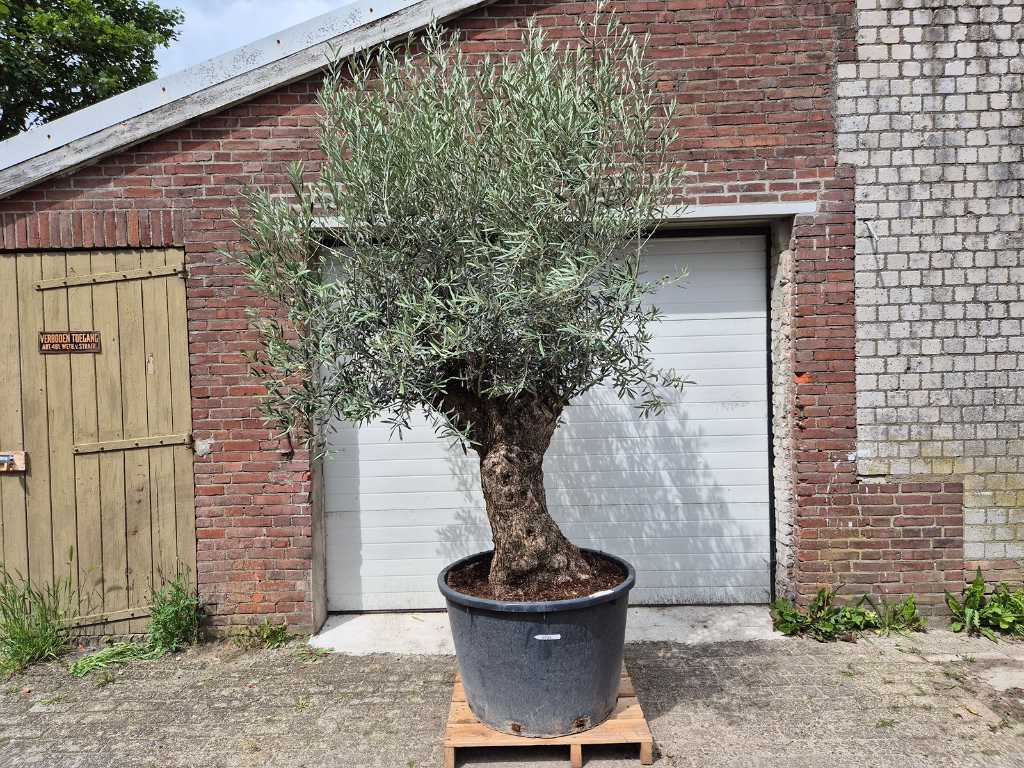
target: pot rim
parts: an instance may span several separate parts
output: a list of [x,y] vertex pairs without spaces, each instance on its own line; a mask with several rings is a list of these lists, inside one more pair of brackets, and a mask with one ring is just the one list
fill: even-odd
[[448,565],[439,573],[437,581],[440,591],[447,600],[462,606],[506,613],[548,613],[556,611],[574,610],[614,601],[627,594],[635,584],[636,576],[634,567],[627,561],[604,551],[580,547],[582,551],[602,557],[619,565],[626,573],[625,579],[613,588],[582,597],[548,601],[500,601],[468,595],[452,589],[447,583],[447,576],[450,571],[469,562],[483,558],[493,553],[493,549],[478,552],[462,558]]

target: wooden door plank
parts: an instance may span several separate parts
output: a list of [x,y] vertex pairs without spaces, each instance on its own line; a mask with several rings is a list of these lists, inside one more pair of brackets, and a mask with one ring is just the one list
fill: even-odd
[[[75,486],[75,466],[73,450],[73,414],[70,354],[55,354],[45,356],[46,380],[46,409],[48,426],[53,562],[55,580],[71,579],[72,587],[77,590],[78,561]],[[43,295],[44,331],[60,331],[69,329],[68,300],[67,290],[54,290]],[[42,253],[42,278],[47,279],[59,279],[67,276],[66,256],[64,252]]]
[[[4,405],[0,410],[0,451],[24,451],[24,439],[22,421],[20,345],[19,332],[19,318],[17,254],[0,254],[0,307],[4,307],[4,320],[0,325],[0,392],[4,393]],[[28,574],[28,551],[25,488],[27,477],[21,474],[2,474],[0,478],[0,528],[2,532],[2,547],[0,553],[4,567],[12,574]]]
[[[100,504],[100,472],[99,455],[74,455],[78,561],[79,615],[91,615],[103,611],[103,531]],[[71,393],[73,408],[73,443],[94,442],[98,440],[96,354],[75,354],[70,356],[71,374]],[[95,329],[92,285],[82,284],[68,289],[68,307],[70,328],[90,330]],[[84,279],[92,273],[91,255],[87,250],[67,253],[67,274],[69,280]]]
[[[174,278],[158,277],[141,281],[145,322],[144,332],[146,353],[146,402],[149,433],[162,435],[172,432],[170,361],[170,354],[168,325],[167,281]],[[150,466],[153,563],[153,581],[157,586],[172,578],[177,574],[176,519],[174,491],[173,448],[166,446],[146,449],[149,455]],[[159,252],[159,258],[164,258],[163,252]]]
[[[103,612],[115,613],[129,609],[125,482],[124,452],[99,455],[103,575]],[[117,286],[111,282],[93,288],[96,329],[100,331],[104,350],[96,357],[98,441],[118,440],[124,437],[122,409],[122,387],[120,366],[121,348]],[[99,272],[109,272],[115,269],[115,256],[110,251],[98,251],[92,254],[92,269]],[[129,621],[120,621],[107,625],[111,633],[122,634],[129,631]]]
[[[179,434],[191,434],[192,425],[185,281],[178,276],[167,280],[168,320],[170,350],[172,432]],[[196,578],[196,547],[193,457],[191,446],[181,446],[173,449],[177,560],[192,572],[192,579]],[[166,260],[167,266],[184,267],[184,252],[175,248],[167,252]]]
[[[121,341],[120,350],[122,389],[123,426],[126,436],[149,436],[146,385],[145,318],[141,285],[137,282],[116,283]],[[148,452],[140,450],[124,453],[129,604],[133,606],[148,603],[152,589],[153,566],[150,470]],[[118,252],[115,256],[115,269],[120,270],[139,269],[142,262],[139,252]],[[132,632],[144,631],[145,623],[140,620],[132,620],[129,625]]]
[[43,330],[43,299],[41,294],[23,288],[42,278],[41,257],[38,253],[22,253],[17,260],[19,328],[24,436],[25,449],[29,455],[30,474],[25,478],[28,557],[27,576],[34,582],[40,584],[50,583],[53,577],[53,554],[49,478],[50,472],[47,416],[46,373],[43,357],[38,351],[38,333]]

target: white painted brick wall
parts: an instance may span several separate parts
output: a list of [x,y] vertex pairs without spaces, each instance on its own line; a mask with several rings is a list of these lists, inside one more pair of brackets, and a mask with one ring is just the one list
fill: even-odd
[[840,160],[856,167],[857,233],[858,466],[862,476],[963,475],[965,486],[967,559],[1024,559],[1024,153],[1024,0],[858,0],[858,62],[840,65],[837,88]]

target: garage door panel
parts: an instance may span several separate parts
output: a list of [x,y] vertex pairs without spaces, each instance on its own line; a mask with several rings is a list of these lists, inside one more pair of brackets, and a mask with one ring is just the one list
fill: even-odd
[[[652,356],[659,367],[673,368],[694,382],[681,393],[670,391],[668,408],[648,421],[609,388],[595,388],[568,408],[546,458],[545,469],[549,508],[572,541],[625,556],[639,569],[633,603],[764,602],[768,595],[769,498],[765,245],[762,236],[655,240],[645,249],[644,272],[653,278],[687,265],[690,274],[681,285],[660,287],[653,298],[665,315],[653,328]],[[438,571],[453,559],[490,546],[475,455],[436,437],[421,417],[400,442],[383,423],[357,429],[342,425],[331,441],[333,453],[326,463],[329,608],[336,610],[369,610],[443,607],[434,582]]]
[[[560,522],[597,523],[612,523],[625,519],[674,521],[678,520],[699,521],[711,518],[718,520],[763,520],[763,507],[760,502],[735,503],[702,503],[667,505],[662,504],[610,505],[585,506],[575,505],[557,508],[552,511]],[[333,524],[338,532],[343,528],[361,529],[421,526],[434,527],[460,525],[470,520],[484,527],[484,511],[470,508],[452,509],[428,509],[416,508],[388,510],[377,515],[372,525],[368,525],[357,510],[332,513]],[[490,536],[488,531],[484,539]]]
[[[702,572],[715,572],[721,564],[720,559],[713,553],[678,553],[670,555],[660,554],[636,553],[630,556],[633,566],[645,572],[675,573]],[[435,577],[452,560],[436,554],[432,556],[387,558],[375,560],[368,563],[377,574],[389,574],[399,577]],[[763,570],[766,564],[764,554],[760,552],[739,552],[731,562],[732,568],[727,573],[742,574]],[[660,582],[647,582],[647,586],[663,586],[669,582],[663,578]]]
[[[569,450],[572,445],[570,441],[580,439],[590,439],[623,441],[623,449],[628,450],[627,439],[644,439],[656,431],[665,438],[684,438],[696,436],[760,435],[759,429],[767,415],[767,406],[763,404],[737,404],[733,409],[723,408],[724,416],[708,419],[687,418],[683,421],[670,421],[660,422],[645,434],[639,433],[637,425],[633,423],[610,421],[579,421],[572,419],[570,414],[553,441],[553,445],[563,445],[562,450]],[[750,411],[761,411],[760,415],[746,416]]]
[[[655,421],[643,419],[635,405],[618,401],[614,391],[588,392],[564,411],[562,426],[556,434],[556,440],[563,434],[565,426],[590,419],[611,420],[635,426],[633,431],[643,436],[685,417],[688,421],[703,422],[724,418],[749,418],[762,420],[761,431],[767,431],[762,419],[767,412],[764,398],[765,386],[762,355],[762,372],[755,374],[746,369],[700,372],[700,382],[684,386],[683,390],[664,393],[669,402],[661,418]],[[438,439],[421,418],[412,423],[413,428],[398,438],[387,424],[375,424],[362,428],[357,445],[394,445],[404,443],[421,443],[438,444]],[[348,438],[339,430],[333,438],[336,444]],[[679,367],[678,372],[691,378],[697,377],[691,372]],[[709,406],[695,411],[690,406],[702,404]]]
[[[619,453],[588,453],[585,459],[589,471],[620,471],[625,472],[674,470],[691,468],[718,469],[767,467],[767,440],[764,436],[754,444],[748,439],[742,448],[754,450],[731,450],[703,451],[699,455],[689,454],[682,455],[667,451],[656,453],[632,452],[624,455]],[[364,483],[370,479],[428,476],[435,472],[437,458],[409,459],[379,459],[363,472],[359,472],[360,464],[356,459],[336,462],[337,478],[353,480],[361,479]],[[546,456],[544,466],[546,472],[560,474],[579,466],[580,457],[573,453]],[[478,475],[478,458],[473,454],[467,457],[453,457],[449,463],[453,475],[466,475],[475,479]]]
[[433,588],[415,592],[388,592],[374,593],[358,591],[352,592],[345,592],[332,589],[332,583],[328,579],[328,590],[332,605],[343,605],[343,609],[332,608],[332,610],[359,611],[412,611],[441,609],[446,606],[435,584]]
[[[672,538],[673,536],[714,540],[768,536],[762,519],[745,519],[697,520],[684,518],[676,520],[655,519],[626,522],[576,522],[559,520],[562,529],[574,542],[631,540]],[[490,541],[490,532],[484,520],[461,520],[443,524],[444,530],[438,532],[438,526],[430,524],[414,524],[402,526],[365,527],[357,530],[345,525],[345,516],[334,516],[332,531],[339,536],[351,535],[353,541],[358,538],[360,545],[398,543],[459,542],[465,537],[476,541]]]
[[[744,368],[732,368],[700,371],[700,379],[690,375],[692,383],[685,385],[682,390],[666,390],[661,393],[669,402],[680,403],[704,402],[708,403],[763,402],[764,385],[764,355],[760,355],[760,369]],[[635,404],[619,401],[613,389],[599,388],[585,393],[580,399],[569,406],[568,413],[579,407],[602,405],[618,408],[623,415],[633,414],[634,420],[643,421],[637,414]],[[683,355],[658,357],[658,366],[674,368],[681,374],[692,373],[683,364],[687,357]],[[701,413],[702,418],[714,417]]]
[[[651,589],[640,587],[634,588],[630,595],[631,604],[659,605],[670,604],[698,605],[756,604],[765,602],[764,587],[678,588]],[[364,593],[363,592],[345,593],[336,592],[332,593],[338,604],[349,606],[344,610],[359,611],[403,611],[444,609],[444,603],[435,585],[433,588],[417,592]]]
[[[639,520],[627,522],[569,522],[559,521],[565,534],[578,544],[587,540],[602,541],[672,538],[672,536],[715,539],[743,538],[767,534],[763,520]],[[362,544],[397,542],[428,542],[432,540],[443,540],[434,525],[411,525],[400,527],[378,527],[364,528],[358,533]],[[482,519],[478,524],[463,526],[459,535],[468,534],[475,541],[489,540],[489,530]],[[334,530],[343,535],[344,529],[340,526]]]
[[[764,453],[766,462],[767,435],[727,434],[664,438],[633,437],[628,441],[628,453],[624,457],[620,444],[602,437],[585,440],[585,451],[596,460],[598,456],[613,455],[623,461],[637,459],[642,456],[678,456],[682,466],[687,461],[694,461],[693,452],[699,448],[709,455],[750,453],[753,461],[758,453]],[[361,445],[357,451],[338,452],[331,457],[339,477],[352,477],[352,466],[362,466],[364,471],[359,476],[378,476],[391,473],[389,466],[409,462],[422,466],[438,460],[447,460],[458,466],[477,466],[478,460],[475,453],[462,454],[460,450],[452,452],[444,442],[436,439],[429,443],[414,443],[403,441],[385,445]],[[546,455],[545,466],[575,455],[578,446],[551,445]]]
[[[683,586],[722,586],[730,581],[752,586],[759,583],[755,575],[767,567],[763,553],[738,553],[730,563],[737,563],[725,571],[721,569],[721,558],[709,553],[661,555],[631,554],[630,558],[636,568],[653,576],[643,582],[646,587]],[[377,585],[376,591],[419,591],[428,579],[434,579],[443,567],[452,561],[449,557],[436,557],[385,559],[368,562],[367,573],[360,578],[364,586],[374,580]],[[399,588],[397,580],[387,583],[386,579],[420,579],[420,584],[409,584],[405,589]],[[695,574],[704,574],[700,579]]]
[[[736,434],[732,429],[720,430],[714,426],[722,420],[746,419],[756,423],[740,425],[743,434],[766,433],[765,419],[768,409],[763,397],[765,382],[746,386],[687,386],[683,391],[670,394],[670,400],[657,420],[643,419],[635,405],[612,401],[613,394],[589,397],[571,405],[566,409],[553,443],[571,437],[580,426],[589,423],[610,423],[612,431],[602,431],[598,436],[606,439],[625,435],[648,438],[667,433],[680,437]],[[339,431],[332,439],[334,456],[343,456],[367,446],[383,446],[394,449],[404,444],[425,444],[441,447],[447,455],[451,446],[461,453],[459,446],[452,446],[429,431],[429,427],[416,424],[399,438],[385,425],[366,426],[356,442],[348,443],[345,435]],[[708,425],[706,431],[694,434],[685,434],[686,424]],[[756,397],[759,390],[762,394],[761,398]]]
[[[764,316],[762,312],[750,308],[738,301],[733,305],[725,305],[719,299],[696,294],[688,298],[661,302],[659,306],[663,320],[692,322],[713,318],[719,322],[750,321],[764,320]],[[758,292],[752,286],[746,293],[746,301],[754,301]],[[765,289],[762,285],[759,291],[763,293]]]
[[[710,588],[753,587],[759,585],[763,580],[763,569],[766,565],[762,563],[755,568],[743,570],[716,570],[713,564],[707,569],[681,570],[646,570],[644,585],[650,589],[679,588]],[[421,589],[425,578],[436,577],[438,570],[410,574],[406,576],[390,574],[378,576],[364,575],[361,580],[363,589],[370,592],[403,592]]]
[[724,357],[733,353],[750,352],[763,352],[766,348],[763,327],[754,332],[739,333],[726,335],[720,333],[701,336],[688,333],[689,324],[665,321],[661,321],[658,336],[652,340],[651,350],[654,355],[675,354],[707,354],[716,356],[712,361],[718,365]]
[[[550,489],[547,493],[548,506],[555,509],[563,505],[628,505],[641,500],[646,503],[672,504],[683,503],[710,503],[763,501],[766,485],[710,486],[643,489],[642,493],[635,488],[567,489]],[[424,492],[414,489],[403,492],[379,493],[327,493],[327,502],[332,511],[355,510],[365,513],[393,509],[406,509],[414,506],[420,509],[446,509],[466,507],[482,510],[483,498],[479,490],[467,487],[465,491],[437,492]]]
[[763,339],[765,319],[763,311],[753,313],[745,313],[737,317],[709,317],[705,315],[695,316],[691,318],[663,317],[659,320],[659,338],[663,329],[666,336],[677,338],[682,337],[695,340],[712,339],[721,339],[726,341],[735,335],[755,337],[760,335]]
[[[408,557],[413,559],[438,557],[449,562],[461,556],[490,547],[490,536],[483,526],[448,527],[444,531],[442,539],[414,542],[389,540],[385,542],[361,542],[358,535],[352,536],[350,530],[339,531],[329,522],[329,533],[342,536],[343,540],[332,543],[332,554],[349,556],[349,562],[365,564]],[[607,550],[631,559],[643,555],[679,556],[686,554],[706,554],[719,556],[723,553],[754,554],[766,557],[768,536],[747,536],[743,537],[721,537],[681,542],[679,538],[617,539],[607,544]],[[328,569],[329,580],[339,584],[359,576],[361,570]],[[578,543],[582,546],[594,546],[596,542],[592,538]]]
[[[721,469],[712,471],[705,467],[690,469],[641,470],[616,468],[601,470],[590,465],[590,457],[580,457],[572,464],[576,468],[546,472],[545,487],[550,499],[554,499],[551,494],[563,490],[592,489],[623,487],[633,489],[641,485],[645,490],[685,485],[692,487],[717,487],[722,484],[735,485],[757,485],[763,475],[763,468]],[[362,477],[359,481],[361,494],[416,493],[450,492],[461,493],[476,487],[478,477],[474,474],[414,475],[396,477]]]
[[[648,429],[641,431],[645,423],[638,418],[634,421],[614,420],[614,413],[606,414],[609,418],[597,419],[595,410],[589,411],[568,409],[550,448],[555,454],[569,450],[566,441],[573,439],[593,439],[606,444],[609,451],[632,452],[633,446],[650,447],[651,441],[678,440],[701,441],[715,437],[736,436],[749,436],[762,437],[767,433],[764,424],[767,414],[767,405],[763,402],[702,404],[701,413],[715,412],[719,415],[707,418],[691,416],[686,410],[674,421],[668,420],[649,425]],[[329,459],[333,472],[333,461],[356,455],[362,461],[366,461],[363,452],[376,447],[375,456],[386,455],[419,455],[412,446],[430,446],[431,450],[439,450],[443,456],[462,457],[463,453],[459,446],[449,447],[446,442],[435,437],[429,443],[419,434],[410,431],[399,441],[387,442],[375,439],[342,449],[334,449]],[[630,408],[624,415],[635,415],[635,409]],[[664,413],[670,415],[671,405]],[[692,445],[685,450],[695,450]],[[627,439],[631,442],[618,442]]]
[[[411,562],[436,559],[449,563],[460,556],[491,547],[489,532],[486,537],[477,539],[469,538],[465,535],[480,527],[457,532],[458,536],[453,536],[454,541],[438,543],[436,539],[420,542],[391,541],[383,542],[361,542],[359,538],[346,538],[345,542],[339,543],[337,551],[332,544],[332,556],[345,556],[364,566],[359,572],[376,569],[375,563],[409,559]],[[344,590],[344,581],[353,574],[340,569],[328,569],[328,579],[341,585]],[[347,536],[352,532],[348,530],[340,531],[331,525],[328,531]],[[434,571],[435,578],[438,571]]]
[[[763,370],[765,348],[763,346],[747,350],[712,352],[684,352],[676,350],[652,351],[656,355],[660,365],[682,369],[688,372],[702,372],[710,374],[719,372],[746,371],[752,372],[755,376],[759,376]],[[707,386],[719,383],[721,377],[715,376],[698,377],[689,376],[694,382],[693,386]],[[762,383],[757,378],[753,383]]]

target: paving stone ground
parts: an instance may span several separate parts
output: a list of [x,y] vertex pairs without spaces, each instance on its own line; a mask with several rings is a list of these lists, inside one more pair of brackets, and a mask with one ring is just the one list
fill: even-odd
[[[226,644],[209,644],[178,656],[121,668],[108,678],[72,679],[63,663],[36,668],[0,687],[0,766],[34,766],[142,768],[204,768],[360,766],[411,768],[441,766],[441,738],[454,672],[452,656],[315,656],[300,642],[276,651],[245,651]],[[908,638],[877,638],[827,645],[801,640],[701,644],[646,643],[627,646],[627,663],[658,743],[660,766],[736,767],[761,766],[809,767],[1024,766],[1024,644],[980,641],[937,631]],[[531,768],[568,765],[565,748],[461,751],[459,765]],[[596,748],[585,751],[587,764],[596,768],[638,766],[634,749]]]

